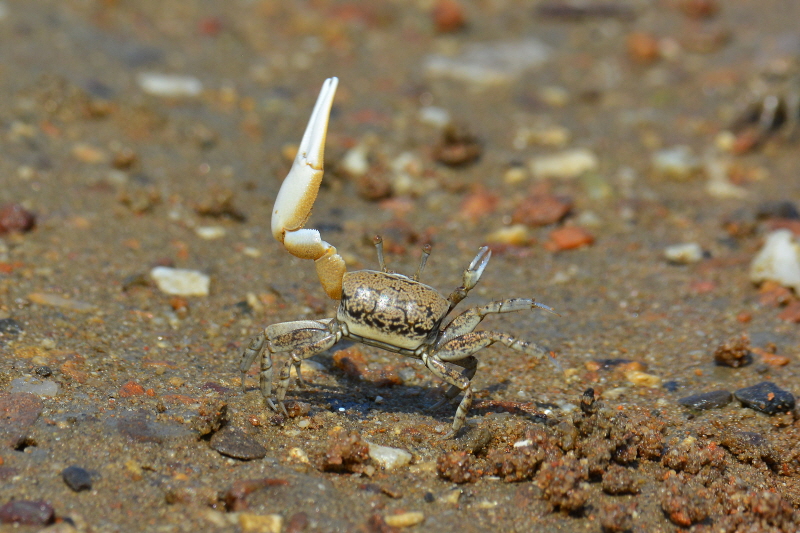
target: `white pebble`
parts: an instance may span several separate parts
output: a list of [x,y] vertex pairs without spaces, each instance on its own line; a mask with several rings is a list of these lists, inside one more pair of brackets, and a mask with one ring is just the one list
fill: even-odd
[[342,160],[342,167],[351,177],[359,177],[364,175],[369,170],[368,151],[369,149],[366,143],[362,142],[347,151]]
[[402,449],[384,446],[367,441],[370,457],[377,463],[386,470],[392,470],[409,464],[412,458],[410,453]]
[[43,397],[52,397],[57,395],[59,391],[59,386],[56,382],[49,380],[45,380],[41,381],[35,378],[29,377],[24,378],[18,378],[11,381],[11,386],[10,393],[16,393],[25,392],[34,394]]
[[154,73],[140,73],[137,77],[137,81],[140,87],[144,92],[155,96],[168,97],[191,97],[199,95],[203,90],[202,83],[196,78],[191,76],[169,75]]
[[699,244],[693,242],[691,243],[684,243],[670,246],[664,249],[664,255],[667,260],[673,263],[682,264],[686,264],[698,262],[703,259],[703,251]]
[[451,123],[451,117],[449,111],[443,108],[434,106],[427,106],[420,109],[418,113],[418,117],[421,122],[428,125],[442,129]]
[[688,179],[698,172],[701,167],[701,161],[694,155],[689,147],[684,145],[680,145],[655,152],[652,157],[652,164],[656,172],[670,178],[681,179]]
[[529,165],[533,175],[540,179],[548,178],[567,179],[573,179],[587,172],[596,170],[598,167],[598,158],[591,150],[585,149],[572,149],[549,155],[536,157],[531,160]]
[[784,229],[780,229],[769,234],[763,247],[754,258],[750,268],[750,278],[753,282],[758,283],[768,280],[777,282],[783,286],[792,288],[800,294],[800,246],[795,242],[791,231]]
[[550,48],[537,39],[524,39],[513,42],[506,41],[487,43],[476,43],[465,46],[462,53],[453,57],[437,54],[429,55],[425,60],[424,69],[429,76],[439,78],[448,78],[483,86],[506,84],[521,76],[524,72],[539,66],[546,62],[551,56]]
[[423,522],[425,518],[423,512],[406,512],[401,514],[387,515],[383,518],[386,524],[391,527],[401,528],[414,526]]
[[209,293],[210,281],[210,277],[198,271],[165,267],[156,267],[151,270],[151,275],[158,287],[163,293],[168,294],[186,296],[207,296]]
[[195,229],[196,234],[203,239],[208,240],[213,240],[221,238],[225,236],[226,232],[225,228],[221,226],[200,226]]

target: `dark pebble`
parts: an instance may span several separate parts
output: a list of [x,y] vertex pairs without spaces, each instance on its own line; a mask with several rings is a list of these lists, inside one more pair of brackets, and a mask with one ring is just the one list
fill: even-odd
[[752,409],[771,415],[793,411],[795,405],[795,398],[793,394],[780,388],[772,382],[765,381],[756,385],[737,390],[734,395],[743,405]]
[[777,218],[788,219],[800,219],[800,213],[797,208],[792,202],[785,200],[776,200],[761,203],[756,209],[756,216],[761,219]]
[[216,433],[212,437],[210,441],[210,446],[215,450],[221,454],[238,459],[246,460],[259,459],[266,456],[267,450],[252,437],[239,428],[227,427]]
[[0,319],[0,337],[7,336],[11,337],[20,334],[23,330],[21,324],[17,321],[11,318],[7,318],[3,319]]
[[35,215],[19,204],[11,203],[0,207],[0,234],[12,232],[22,233],[29,231],[35,227],[36,221]]
[[42,526],[51,523],[54,517],[54,512],[53,508],[49,503],[42,500],[31,501],[29,500],[14,500],[0,507],[0,523],[11,524],[18,524]]
[[73,491],[78,492],[85,490],[90,490],[92,486],[91,474],[86,470],[77,466],[69,466],[62,471],[61,474],[64,481]]
[[697,394],[681,398],[678,401],[679,404],[691,409],[702,410],[721,408],[731,402],[732,396],[730,392],[725,390],[718,390],[705,393]]
[[46,366],[40,366],[35,369],[35,373],[40,376],[43,377],[48,377],[52,375],[52,370],[50,367]]

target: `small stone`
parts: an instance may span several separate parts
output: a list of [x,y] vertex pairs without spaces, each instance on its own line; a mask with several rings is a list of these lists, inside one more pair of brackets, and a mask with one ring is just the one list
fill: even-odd
[[689,243],[679,244],[670,246],[664,249],[664,255],[666,259],[672,263],[679,264],[683,264],[696,263],[703,259],[703,251],[699,244],[693,242]]
[[442,129],[451,123],[452,119],[449,111],[443,108],[434,106],[426,106],[419,109],[417,117],[418,116],[419,121],[430,126]]
[[726,390],[719,390],[687,396],[679,399],[677,403],[691,409],[700,410],[706,410],[710,409],[721,408],[729,404],[732,400],[732,396],[730,392]]
[[152,277],[161,291],[166,294],[185,296],[208,296],[210,284],[210,277],[198,271],[166,267],[159,266],[152,269],[150,273]]
[[432,14],[434,25],[438,33],[448,33],[457,31],[461,29],[465,26],[466,22],[463,6],[456,0],[438,0],[434,6]]
[[0,339],[14,337],[18,335],[23,331],[23,327],[17,320],[10,318],[4,318],[0,320]]
[[638,370],[629,370],[624,373],[626,379],[630,382],[638,386],[656,388],[661,386],[661,377]]
[[409,452],[398,448],[384,446],[366,441],[369,448],[369,455],[371,459],[386,470],[391,470],[408,465],[411,462],[412,456]]
[[573,202],[570,198],[547,194],[539,194],[527,197],[521,202],[512,215],[512,222],[524,224],[530,226],[543,226],[560,222],[571,210],[573,206]]
[[210,446],[220,454],[238,459],[245,460],[261,459],[266,456],[267,450],[252,437],[239,428],[231,427],[226,427],[213,435],[210,441]]
[[749,364],[752,359],[750,351],[750,341],[748,335],[744,334],[743,335],[732,338],[718,346],[715,351],[714,356],[716,364],[729,367],[736,368]]
[[74,146],[72,150],[72,155],[78,160],[85,163],[95,164],[103,162],[107,157],[104,151],[94,146],[83,143],[79,143]]
[[0,207],[0,235],[11,232],[22,233],[32,230],[36,224],[36,218],[35,214],[29,211],[19,204],[15,203],[11,203]]
[[487,235],[485,239],[487,243],[491,244],[493,243],[510,245],[515,246],[525,246],[530,242],[530,238],[527,227],[522,224],[515,224],[511,226],[501,228]]
[[73,491],[78,492],[85,490],[90,490],[92,486],[91,474],[86,470],[77,466],[69,466],[62,471],[61,474],[64,481]]
[[222,238],[226,235],[226,229],[221,226],[200,226],[195,229],[195,233],[201,238],[205,240],[214,240]]
[[626,39],[629,56],[636,61],[642,63],[651,63],[660,58],[659,44],[657,39],[649,33],[641,32],[632,32]]
[[553,155],[541,156],[532,159],[529,164],[531,172],[536,178],[543,179],[551,178],[560,179],[573,179],[578,177],[587,172],[593,171],[597,170],[599,164],[597,156],[590,150],[586,149],[570,149]]
[[795,408],[795,398],[793,394],[780,388],[772,382],[765,381],[756,385],[737,390],[734,394],[735,398],[740,401],[743,405],[752,409],[771,415],[790,412]]
[[455,56],[432,54],[425,58],[424,67],[426,74],[433,78],[450,78],[483,87],[509,83],[518,78],[525,72],[540,66],[550,58],[551,54],[550,48],[538,40],[530,38],[517,41],[506,41],[470,44],[465,46],[463,52]]
[[458,167],[467,165],[474,162],[479,159],[483,151],[480,141],[472,134],[464,128],[460,128],[451,124],[445,127],[443,131],[442,138],[439,142],[433,149],[433,157],[439,162],[452,167]]
[[126,398],[134,396],[145,395],[145,390],[142,385],[134,381],[129,381],[122,386],[119,391],[119,398]]
[[140,73],[137,77],[137,82],[139,86],[145,93],[161,97],[193,97],[199,95],[203,89],[202,83],[196,78],[191,76],[169,75],[154,73]]
[[655,171],[660,174],[666,177],[681,180],[686,180],[692,177],[700,171],[701,167],[701,161],[694,155],[689,147],[684,145],[680,145],[655,152],[652,157],[652,163]]
[[400,528],[411,527],[422,523],[425,518],[424,513],[420,512],[407,512],[403,513],[384,516],[384,521],[388,526]]
[[54,510],[51,504],[43,500],[13,500],[0,507],[0,523],[41,526],[46,525],[52,522],[54,518]]
[[553,252],[558,251],[569,250],[583,247],[591,245],[594,241],[594,237],[587,231],[577,226],[569,226],[554,230],[550,233],[549,240],[544,244],[545,248]]
[[24,378],[18,378],[11,381],[10,393],[30,393],[42,397],[52,397],[57,395],[59,391],[59,384],[50,380],[41,380],[31,377],[26,377]]
[[764,245],[753,260],[750,267],[750,279],[755,283],[766,281],[774,281],[785,287],[793,288],[796,293],[800,293],[800,247],[794,240],[792,232],[786,229],[780,229],[770,233],[767,237]]
[[97,309],[95,305],[87,302],[63,297],[59,295],[46,293],[30,293],[27,297],[30,302],[43,305],[79,312],[91,312]]
[[41,414],[43,407],[42,401],[32,393],[0,393],[0,419],[2,423],[0,427],[0,446],[7,446],[11,448],[16,448],[25,443],[28,437],[28,432]]
[[283,517],[277,514],[265,515],[260,515],[248,513],[240,513],[238,516],[240,526],[242,533],[281,533],[283,526]]

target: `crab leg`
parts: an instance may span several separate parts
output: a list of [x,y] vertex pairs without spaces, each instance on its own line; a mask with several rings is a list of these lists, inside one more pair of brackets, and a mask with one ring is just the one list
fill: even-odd
[[282,243],[291,254],[302,259],[313,259],[316,263],[317,274],[325,291],[332,299],[341,299],[342,279],[346,268],[343,260],[334,247],[323,240],[317,230],[303,228],[311,213],[323,176],[324,148],[331,106],[338,83],[338,78],[333,77],[325,80],[307,126],[291,169],[284,181],[277,196],[272,213],[272,231],[275,238]]

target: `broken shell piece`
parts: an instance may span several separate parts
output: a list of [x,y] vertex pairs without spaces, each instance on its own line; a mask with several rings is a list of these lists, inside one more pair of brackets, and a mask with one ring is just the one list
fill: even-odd
[[753,260],[750,270],[750,277],[753,282],[758,283],[769,280],[777,282],[783,286],[793,288],[795,292],[800,293],[800,247],[794,240],[791,231],[784,229],[772,232],[768,235],[764,245]]
[[694,242],[671,245],[664,249],[664,256],[669,262],[677,264],[683,264],[696,263],[703,259],[703,251],[700,245]]

